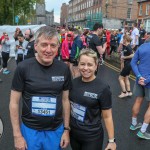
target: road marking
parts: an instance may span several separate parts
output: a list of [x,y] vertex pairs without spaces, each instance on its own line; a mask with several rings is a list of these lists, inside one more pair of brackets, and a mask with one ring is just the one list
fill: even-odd
[[[120,72],[120,69],[114,66],[109,63],[106,62],[104,63],[105,65],[106,66],[116,71],[116,72]],[[131,75],[128,77],[134,81],[136,80],[136,77],[133,75]]]

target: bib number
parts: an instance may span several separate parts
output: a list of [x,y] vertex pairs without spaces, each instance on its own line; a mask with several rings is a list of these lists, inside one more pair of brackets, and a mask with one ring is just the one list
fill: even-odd
[[71,113],[72,117],[73,117],[78,120],[82,122],[84,122],[84,120],[86,112],[86,107],[80,105],[76,103],[71,102]]
[[55,97],[43,97],[33,96],[32,99],[32,103],[31,108],[32,106],[31,111],[32,109],[32,114],[40,116],[55,116],[56,110],[56,105],[57,101]]

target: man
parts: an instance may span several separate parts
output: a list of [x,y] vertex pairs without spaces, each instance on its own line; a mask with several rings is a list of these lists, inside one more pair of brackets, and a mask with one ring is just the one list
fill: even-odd
[[99,37],[102,33],[103,29],[103,24],[95,23],[95,25],[93,27],[93,33],[88,35],[87,38],[87,45],[90,46],[88,47],[92,49],[97,53],[98,57],[99,58],[100,58],[100,54],[101,55],[105,52],[107,44],[106,46],[106,42],[103,44]]
[[142,24],[140,25],[139,36],[140,34],[139,39],[139,46],[143,44],[145,40],[145,36],[146,32],[144,28],[143,29],[144,25]]
[[79,54],[83,47],[83,43],[80,37],[80,33],[78,29],[74,29],[73,32],[74,39],[73,42],[71,49],[70,60],[70,68],[72,75],[73,78],[80,76],[80,74],[77,67],[78,64],[77,61]]
[[[150,122],[150,60],[149,62],[150,54],[149,48],[150,46],[150,41],[147,43],[145,43],[140,46],[135,53],[133,59],[132,57],[131,65],[134,72],[136,76],[136,81],[134,89],[134,91],[133,91],[136,98],[132,110],[132,124],[130,127],[131,130],[135,130],[140,128],[140,130],[137,134],[137,136],[143,139],[149,139],[150,141],[150,134],[146,132],[148,126]],[[149,105],[147,110],[145,114],[143,124],[137,122],[137,117],[139,113],[141,105],[144,99],[144,98],[149,102],[148,106]]]
[[137,27],[137,23],[135,21],[133,24],[132,22],[132,27],[133,29],[131,33],[131,37],[132,39],[131,44],[132,48],[134,51],[135,52],[136,51],[139,44],[139,31]]
[[29,29],[25,31],[25,40],[29,42],[26,48],[27,50],[27,56],[26,54],[25,59],[33,57],[35,57],[35,53],[34,44],[35,39],[34,41],[34,33],[29,27]]
[[[57,53],[59,45],[59,39],[58,34],[55,29],[48,26],[44,26],[39,29],[36,33],[35,38],[35,43],[34,47],[37,52],[37,56],[26,60],[20,63],[17,68],[13,78],[11,91],[10,102],[10,114],[13,130],[14,141],[16,149],[23,150],[27,149],[30,150],[59,150],[62,148],[66,148],[69,143],[69,123],[70,109],[70,105],[68,97],[70,87],[71,77],[68,66],[60,61],[54,59]],[[23,101],[22,114],[22,124],[20,130],[19,117],[19,103],[21,96]]]

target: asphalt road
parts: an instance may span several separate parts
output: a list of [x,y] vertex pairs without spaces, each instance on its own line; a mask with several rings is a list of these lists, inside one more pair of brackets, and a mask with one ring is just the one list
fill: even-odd
[[[119,99],[118,96],[120,93],[120,88],[118,80],[119,73],[115,71],[108,67],[104,65],[105,66],[101,66],[98,75],[100,77],[110,85],[112,91],[113,103],[113,114],[115,130],[115,134],[117,145],[117,150],[150,150],[150,141],[144,140],[139,139],[136,135],[137,131],[134,132],[129,130],[129,128],[131,121],[131,112],[132,106],[134,102],[134,98],[133,97],[129,98]],[[0,150],[14,150],[13,143],[12,129],[11,127],[9,113],[9,99],[11,83],[13,75],[16,65],[14,59],[11,59],[8,68],[10,69],[11,73],[8,75],[4,75],[0,72],[0,77],[3,81],[0,85],[0,117],[2,118],[4,126],[4,131],[1,139],[0,140]],[[145,101],[142,106],[138,121],[143,121],[143,117],[147,107],[148,103]],[[105,148],[107,141],[107,134],[105,134],[104,145]],[[131,80],[131,90],[133,87],[134,81]],[[71,150],[70,146],[65,150]]]

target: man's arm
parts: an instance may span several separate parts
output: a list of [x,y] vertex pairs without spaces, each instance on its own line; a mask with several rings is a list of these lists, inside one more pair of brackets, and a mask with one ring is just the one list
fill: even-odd
[[14,142],[16,150],[18,147],[19,149],[22,148],[22,150],[26,150],[24,149],[27,148],[26,142],[25,141],[22,135],[20,130],[19,115],[19,103],[21,96],[22,93],[17,91],[11,90],[10,101],[9,108],[10,112],[10,116],[13,130]]
[[[63,109],[63,113],[64,127],[69,127],[70,117],[70,109],[69,94],[69,90],[65,90],[67,91],[63,91],[62,100]],[[64,132],[61,139],[61,148],[66,148],[68,145],[70,141],[69,136],[69,130],[64,130]]]
[[106,43],[104,43],[103,47],[101,46],[96,46],[97,49],[100,55],[101,55],[105,52],[107,44],[106,46]]
[[130,54],[129,56],[124,56],[121,58],[125,59],[129,59],[133,58],[134,54]]
[[141,76],[141,75],[138,69],[138,64],[137,64],[139,60],[139,49],[135,52],[134,56],[131,61],[131,65],[132,69],[136,76],[137,77]]

